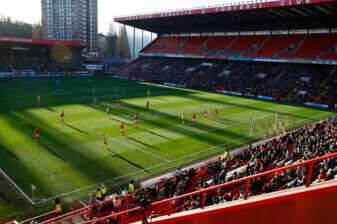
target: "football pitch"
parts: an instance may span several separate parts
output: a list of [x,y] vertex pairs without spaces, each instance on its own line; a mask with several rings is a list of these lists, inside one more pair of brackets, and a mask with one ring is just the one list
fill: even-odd
[[[36,186],[33,200],[37,201],[63,194],[72,196],[84,191],[94,189],[97,183],[104,182],[109,186],[115,186],[132,178],[137,179],[151,176],[190,162],[223,153],[225,148],[231,149],[278,134],[284,131],[333,116],[332,112],[239,97],[230,96],[194,90],[169,87],[153,84],[102,77],[62,77],[52,78],[1,79],[0,85],[0,166],[27,195],[31,196],[31,184]],[[140,124],[135,128],[132,123],[135,113],[139,114]],[[40,128],[40,139],[36,142],[34,135],[34,128]],[[120,133],[119,124],[125,122],[125,137]],[[65,124],[60,123],[60,114],[63,110],[65,114]],[[107,147],[103,141],[102,134],[107,135]],[[36,102],[39,94],[42,99],[40,105]],[[203,111],[208,111],[208,118],[202,115]],[[185,123],[182,122],[181,113],[184,113]],[[147,99],[150,103],[150,109],[146,108]],[[195,113],[196,121],[191,120]],[[115,103],[120,98],[120,105]],[[251,131],[250,118],[253,122]]]

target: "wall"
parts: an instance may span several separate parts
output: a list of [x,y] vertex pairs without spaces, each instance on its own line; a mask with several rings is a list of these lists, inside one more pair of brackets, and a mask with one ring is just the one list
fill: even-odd
[[194,224],[204,224],[208,223],[217,224],[223,223],[230,224],[271,224],[312,224],[337,223],[337,221],[331,221],[333,220],[337,220],[337,185],[334,186],[312,191],[307,191],[296,194],[270,198],[266,200],[243,204],[243,205],[217,209],[201,213],[192,214],[187,216],[173,217],[164,221],[152,222],[158,224],[185,224],[189,223]]

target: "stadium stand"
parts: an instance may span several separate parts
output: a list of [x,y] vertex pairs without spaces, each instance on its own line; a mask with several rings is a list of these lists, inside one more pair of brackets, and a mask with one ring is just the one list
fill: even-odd
[[[233,155],[227,154],[208,164],[199,168],[192,168],[188,170],[182,170],[179,166],[173,177],[158,183],[153,187],[134,190],[126,190],[119,195],[115,193],[104,198],[100,195],[90,199],[90,206],[72,212],[58,217],[43,221],[41,223],[63,222],[74,218],[74,214],[95,219],[84,223],[96,223],[98,218],[103,217],[99,223],[109,223],[113,221],[117,223],[129,223],[141,220],[143,215],[156,217],[234,201],[269,193],[331,180],[337,178],[337,162],[336,158],[337,140],[337,116],[330,119],[285,133],[278,137],[261,144],[250,147],[243,151]],[[203,196],[198,192],[204,189],[213,189]],[[113,215],[123,211],[123,221],[120,216]],[[245,178],[249,180],[248,188],[246,183]],[[140,208],[146,209],[144,214]],[[304,161],[315,161],[310,163]]]
[[4,37],[0,37],[0,48],[1,52],[0,57],[0,72],[15,75],[19,75],[28,71],[38,74],[58,73],[67,72],[72,72],[84,70],[81,64],[81,49],[86,46],[74,41],[35,40],[35,39]]
[[[292,64],[279,63],[230,61],[217,60],[154,58],[142,57],[125,69],[122,74],[130,78],[162,83],[172,83],[178,85],[196,88],[202,88],[219,92],[227,91],[240,93],[249,96],[269,96],[276,100],[290,101],[299,103],[310,102],[324,103],[333,106],[337,103],[333,96],[329,101],[323,97],[318,98],[322,92],[320,88],[323,84],[328,83],[333,85],[336,74],[336,68],[333,66],[320,65]],[[327,91],[326,96],[335,95]],[[331,86],[326,88],[333,89]]]
[[[140,57],[120,72],[124,78],[161,83],[183,87],[204,89],[229,94],[266,98],[279,101],[326,104],[332,108],[337,104],[336,88],[337,84],[336,53],[337,37],[330,27],[337,27],[337,2],[330,0],[298,1],[283,0],[212,8],[134,16],[115,18],[117,22],[158,33],[159,37],[142,51]],[[156,217],[246,199],[252,196],[259,196],[305,186],[336,179],[337,175],[337,116],[333,118],[290,131],[285,131],[282,135],[259,144],[251,145],[246,149],[236,154],[229,153],[200,167],[186,170],[178,167],[173,177],[154,184],[150,187],[137,189],[127,187],[120,193],[109,192],[108,196],[102,198],[99,186],[95,195],[90,198],[89,205],[54,218],[39,220],[39,223],[61,223],[76,219],[76,223],[131,223],[150,217]],[[320,33],[303,32],[290,34],[290,30],[308,28],[324,30]],[[166,34],[213,32],[210,36],[168,35]],[[232,35],[214,35],[215,32],[237,32]],[[274,34],[271,30],[285,30],[288,34]],[[256,34],[255,31],[267,30],[272,34]],[[240,31],[251,31],[251,34],[241,34]]]

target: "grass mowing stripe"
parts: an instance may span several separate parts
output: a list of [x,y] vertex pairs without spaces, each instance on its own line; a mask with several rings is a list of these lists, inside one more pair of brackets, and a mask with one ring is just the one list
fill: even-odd
[[[92,186],[104,180],[111,180],[114,185],[131,178],[147,176],[162,172],[179,164],[207,157],[221,150],[224,143],[233,148],[267,136],[266,128],[267,122],[272,122],[277,112],[281,120],[289,127],[292,119],[296,126],[315,121],[316,116],[320,115],[325,118],[330,116],[334,113],[319,110],[280,104],[193,90],[165,87],[160,85],[144,84],[126,80],[120,80],[104,77],[96,77],[84,78],[68,77],[55,79],[49,78],[3,80],[0,84],[1,93],[0,120],[0,154],[2,161],[0,165],[22,189],[29,193],[30,183],[36,183],[37,189],[36,198],[47,198],[87,186]],[[193,113],[199,113],[202,107],[219,110],[219,120],[198,119],[196,124],[190,123],[190,118]],[[105,112],[108,103],[115,109],[115,99],[122,97],[122,108],[111,117],[114,121],[109,120]],[[267,116],[256,121],[256,134],[250,137],[248,125],[249,118]],[[142,121],[139,129],[131,128],[130,124],[134,113],[139,113]],[[128,139],[122,138],[118,128],[119,121],[125,121],[128,125],[126,130]],[[147,88],[151,89],[151,110],[147,112],[145,108]],[[62,109],[66,111],[67,126],[60,125],[59,114]],[[41,142],[34,141],[33,132],[35,127],[41,128]],[[110,151],[108,151],[102,142],[102,133],[108,133]],[[37,95],[43,95],[43,107],[39,107],[36,102]],[[187,124],[181,125],[180,114],[185,110]],[[97,104],[92,104],[92,88],[96,89]],[[55,91],[59,96],[47,95]],[[74,199],[80,195],[68,195]],[[15,90],[15,95],[11,94]]]

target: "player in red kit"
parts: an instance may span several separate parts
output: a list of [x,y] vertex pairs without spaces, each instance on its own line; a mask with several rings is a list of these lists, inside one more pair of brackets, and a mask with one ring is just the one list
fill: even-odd
[[63,123],[64,123],[65,115],[64,111],[62,111],[60,115],[61,121]]
[[207,110],[204,110],[203,115],[204,118],[209,118],[209,114]]
[[35,140],[38,141],[40,136],[40,132],[39,128],[35,128],[34,133]]
[[192,117],[192,121],[195,122],[196,122],[197,117],[196,116],[195,112]]
[[120,127],[120,131],[123,136],[125,136],[125,126],[124,122],[121,122]]

